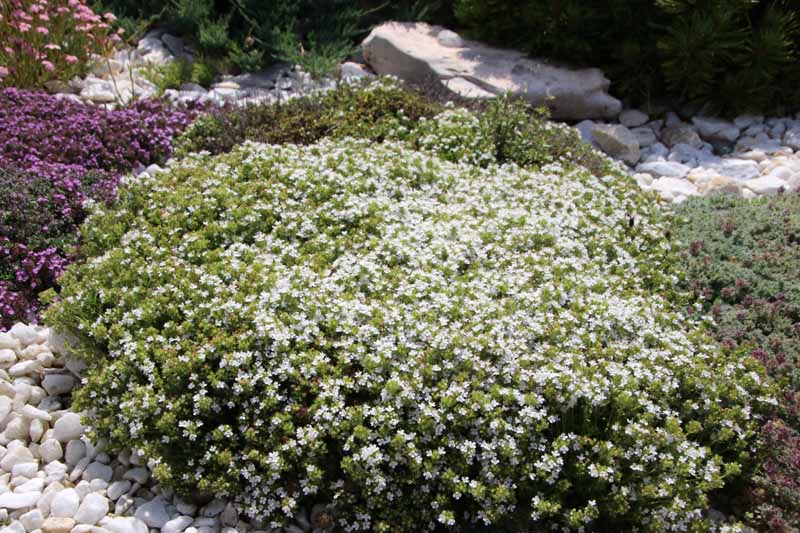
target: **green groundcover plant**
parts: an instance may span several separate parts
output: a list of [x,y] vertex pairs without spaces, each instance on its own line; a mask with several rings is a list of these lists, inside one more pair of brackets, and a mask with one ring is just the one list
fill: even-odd
[[301,506],[328,503],[331,522],[346,531],[417,531],[479,526],[495,530],[570,529],[663,531],[670,528],[700,530],[708,493],[748,470],[763,409],[772,403],[758,363],[740,351],[722,350],[706,335],[704,325],[676,310],[674,255],[653,203],[629,178],[548,164],[536,172],[513,165],[454,163],[399,143],[344,138],[305,146],[245,143],[228,153],[191,155],[159,174],[129,179],[114,208],[96,204],[83,230],[85,262],[67,269],[59,298],[47,314],[50,325],[72,333],[89,369],[75,403],[90,412],[96,431],[117,446],[132,446],[155,460],[155,477],[184,494],[216,493],[234,498],[242,512],[273,527],[285,524]]
[[766,455],[750,486],[749,505],[752,520],[760,527],[776,531],[790,531],[800,528],[800,278],[800,193],[788,193],[772,198],[763,198],[751,201],[724,196],[695,199],[683,205],[675,221],[674,233],[686,246],[684,257],[687,273],[686,286],[698,296],[703,305],[700,310],[715,316],[715,336],[728,347],[748,349],[780,387],[781,412],[766,423],[762,431],[768,446]]

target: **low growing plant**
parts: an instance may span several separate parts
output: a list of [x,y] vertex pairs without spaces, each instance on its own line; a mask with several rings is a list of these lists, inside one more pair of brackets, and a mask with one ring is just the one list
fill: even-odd
[[716,335],[723,344],[735,349],[747,349],[763,366],[780,387],[781,410],[779,417],[764,425],[763,434],[769,445],[761,467],[750,488],[751,498],[750,512],[756,525],[778,531],[789,531],[800,527],[800,410],[800,278],[800,193],[789,193],[773,198],[763,198],[751,201],[723,196],[692,200],[681,207],[673,232],[688,247],[683,255],[687,270],[686,286],[694,292],[702,303],[702,312],[710,312],[716,320]]
[[83,204],[90,199],[106,203],[114,198],[119,177],[137,167],[163,161],[171,154],[171,138],[188,124],[195,112],[171,108],[158,101],[139,101],[129,108],[113,111],[64,100],[42,93],[12,89],[0,90],[0,185],[0,329],[8,328],[16,321],[34,321],[39,310],[38,293],[55,286],[57,278],[73,255],[70,248],[77,242],[77,227],[85,215]]
[[722,350],[705,335],[703,323],[688,319],[676,306],[674,258],[654,203],[627,178],[550,165],[535,173],[512,164],[481,166],[445,161],[399,143],[347,138],[303,146],[246,143],[223,155],[191,155],[158,175],[127,179],[115,207],[96,205],[83,228],[85,261],[68,268],[59,298],[47,315],[49,325],[72,333],[89,369],[75,404],[90,411],[95,429],[115,446],[135,447],[155,462],[155,477],[184,494],[223,494],[236,500],[241,512],[274,527],[284,526],[301,507],[323,501],[335,526],[348,531],[417,531],[479,526],[500,530],[552,529],[626,531],[700,528],[709,493],[748,470],[763,407],[770,402],[759,364],[740,351]]

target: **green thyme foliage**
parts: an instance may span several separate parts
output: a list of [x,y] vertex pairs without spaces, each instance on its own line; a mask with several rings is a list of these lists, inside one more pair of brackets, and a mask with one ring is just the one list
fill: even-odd
[[745,349],[760,361],[781,390],[779,397],[781,410],[776,418],[764,426],[763,435],[768,443],[759,470],[750,483],[751,512],[755,527],[786,532],[800,527],[800,487],[798,475],[800,471],[800,280],[797,275],[800,270],[800,194],[795,192],[751,201],[723,196],[692,200],[682,205],[673,232],[686,246],[683,257],[687,270],[686,287],[692,290],[703,304],[702,311],[713,314],[716,320],[716,336],[726,347]]
[[85,385],[76,393],[76,404],[91,411],[97,431],[115,446],[135,447],[157,462],[157,479],[184,494],[198,491],[230,495],[244,512],[278,528],[310,502],[330,503],[338,527],[355,531],[405,532],[475,526],[504,530],[547,528],[660,531],[701,527],[708,493],[746,470],[766,393],[756,361],[712,344],[701,324],[677,312],[673,253],[653,201],[623,175],[598,175],[553,164],[536,171],[488,162],[495,154],[449,162],[401,142],[344,137],[305,146],[244,143],[225,155],[190,155],[161,174],[131,178],[114,207],[96,206],[83,229],[85,260],[64,275],[60,297],[48,313],[49,324],[76,335],[88,366]]

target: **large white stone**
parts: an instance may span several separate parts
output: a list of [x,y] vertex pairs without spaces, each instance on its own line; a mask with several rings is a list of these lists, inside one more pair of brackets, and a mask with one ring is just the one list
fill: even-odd
[[39,333],[34,326],[21,323],[16,323],[7,331],[11,336],[19,340],[23,348],[31,344],[37,343],[41,341]]
[[148,533],[148,526],[140,519],[133,517],[106,517],[100,521],[99,525],[106,529],[112,533]]
[[11,472],[14,466],[21,463],[26,463],[35,462],[35,458],[29,449],[23,446],[20,446],[12,450],[8,450],[0,462],[0,468],[7,472]]
[[180,516],[168,521],[161,529],[161,533],[180,533],[182,532],[191,525],[194,519],[189,516]]
[[658,191],[664,200],[673,201],[681,197],[695,196],[699,195],[698,187],[686,180],[667,177],[662,177],[652,183],[651,189]]
[[54,496],[50,504],[50,515],[56,517],[67,517],[72,518],[78,510],[80,502],[79,496],[76,490],[70,488],[59,492]]
[[689,173],[690,167],[676,162],[658,161],[643,163],[637,166],[637,171],[647,173],[657,177],[683,178]]
[[432,80],[446,81],[455,78],[461,78],[494,95],[509,93],[523,97],[536,105],[545,105],[549,107],[554,118],[578,120],[586,118],[615,118],[621,110],[621,103],[607,93],[609,81],[599,69],[574,69],[556,66],[530,58],[521,52],[490,47],[473,41],[463,40],[463,46],[453,46],[456,42],[449,37],[445,45],[437,38],[444,28],[423,23],[388,22],[375,27],[362,44],[364,59],[374,71],[382,75],[394,75],[409,81],[426,83]]
[[709,166],[721,175],[742,181],[752,179],[758,177],[760,173],[758,165],[755,161],[735,158],[723,158],[720,162]]
[[34,509],[20,516],[20,523],[25,527],[26,531],[31,532],[41,528],[44,522],[44,517],[41,511],[37,509]]
[[41,492],[29,492],[21,493],[7,492],[0,495],[0,509],[4,508],[11,510],[24,509],[34,507],[41,496]]
[[745,187],[757,194],[770,196],[775,195],[782,190],[787,190],[787,183],[783,180],[773,175],[769,175],[743,182],[744,187]]
[[39,447],[39,453],[43,461],[47,463],[61,459],[63,455],[63,449],[61,443],[57,440],[52,438],[44,441]]
[[10,332],[0,332],[0,349],[11,349],[12,351],[16,351],[21,350],[21,345],[20,341],[10,334]]
[[60,417],[55,423],[53,429],[53,437],[61,442],[67,442],[80,437],[84,432],[84,428],[81,422],[81,417],[76,413],[69,412]]
[[14,364],[17,360],[16,354],[14,350],[6,348],[0,350],[0,368],[7,368]]
[[107,498],[97,493],[90,493],[83,499],[77,512],[74,516],[75,521],[79,524],[84,524],[93,525],[106,516],[109,510],[109,506]]

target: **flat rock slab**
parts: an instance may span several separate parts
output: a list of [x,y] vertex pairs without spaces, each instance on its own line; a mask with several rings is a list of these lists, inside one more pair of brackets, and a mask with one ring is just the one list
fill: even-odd
[[[555,65],[527,57],[523,52],[496,48],[465,39],[456,39],[453,32],[437,26],[420,23],[387,22],[375,28],[362,44],[364,58],[371,68],[380,75],[393,75],[408,81],[419,83],[436,81],[447,84],[451,90],[466,97],[483,97],[508,93],[523,97],[536,106],[546,105],[555,119],[578,120],[589,118],[614,118],[621,112],[621,103],[607,93],[609,81],[598,68],[576,69]],[[447,82],[456,78],[461,78],[452,84]]]

